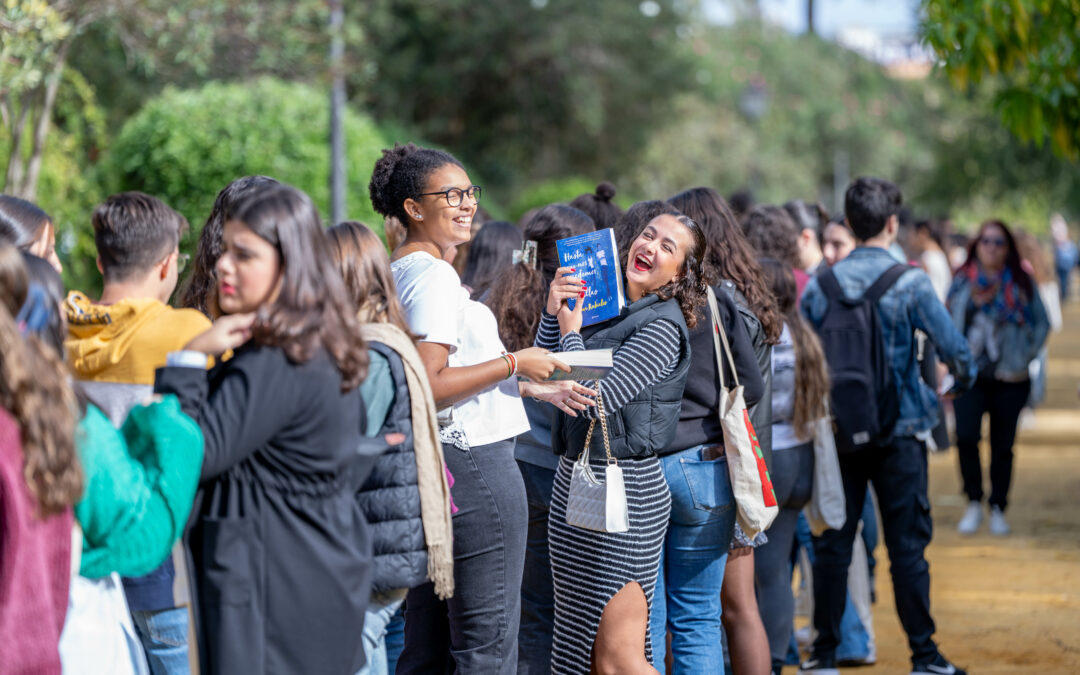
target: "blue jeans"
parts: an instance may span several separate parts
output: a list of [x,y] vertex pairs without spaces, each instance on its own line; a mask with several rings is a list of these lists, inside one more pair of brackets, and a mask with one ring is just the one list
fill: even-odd
[[521,588],[521,621],[518,636],[518,675],[545,675],[551,672],[551,656],[554,625],[554,592],[548,541],[548,521],[555,471],[541,466],[518,460],[518,466],[525,484],[528,507],[528,530],[527,534],[524,571]]
[[362,634],[366,663],[356,675],[389,675],[386,640],[387,628],[404,602],[407,589],[398,589],[382,593],[373,593],[366,609]]
[[670,631],[675,673],[714,673],[723,660],[720,592],[735,520],[734,501],[726,459],[702,461],[703,445],[660,458],[672,497],[671,516],[663,550],[652,612],[650,617],[654,663],[663,673],[666,650],[666,633]]
[[396,673],[397,663],[400,657],[404,647],[404,631],[405,627],[404,612],[404,606],[400,605],[392,617],[386,627],[384,642],[386,651],[387,667],[387,673]]
[[459,511],[452,516],[455,592],[447,601],[438,599],[430,582],[409,590],[406,600],[405,646],[397,665],[397,673],[430,675],[452,671],[461,674],[510,675],[516,672],[522,572],[524,565],[528,512],[524,485],[514,457],[514,438],[465,450],[443,443],[445,463],[455,480],[451,493]]
[[147,661],[152,675],[187,675],[190,671],[188,656],[188,607],[180,607],[153,611],[131,611],[132,619],[146,655]]

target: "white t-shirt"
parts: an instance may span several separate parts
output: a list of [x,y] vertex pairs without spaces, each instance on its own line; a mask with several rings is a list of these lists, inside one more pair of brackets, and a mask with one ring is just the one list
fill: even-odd
[[[488,307],[470,299],[453,267],[448,263],[425,252],[415,252],[395,261],[391,266],[401,301],[411,330],[421,336],[421,341],[439,343],[449,346],[448,366],[453,367],[471,366],[497,358],[506,351],[499,337],[496,320]],[[516,379],[505,379],[473,396],[453,405],[453,420],[462,425],[469,446],[481,446],[514,437],[531,429],[519,393]]]

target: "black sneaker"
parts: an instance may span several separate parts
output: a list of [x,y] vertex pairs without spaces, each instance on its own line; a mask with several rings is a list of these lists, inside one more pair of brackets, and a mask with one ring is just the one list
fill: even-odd
[[910,675],[967,675],[966,671],[959,668],[950,663],[939,653],[933,660],[926,662],[913,662],[912,670]]
[[839,675],[836,665],[835,657],[820,657],[812,656],[800,665],[797,675]]

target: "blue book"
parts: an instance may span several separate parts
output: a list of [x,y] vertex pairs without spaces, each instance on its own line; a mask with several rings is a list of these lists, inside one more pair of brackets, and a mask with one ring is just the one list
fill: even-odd
[[[605,321],[618,316],[625,304],[622,275],[613,229],[605,228],[598,231],[586,233],[557,241],[557,249],[561,266],[575,268],[575,275],[586,283],[586,294],[583,312],[583,327]],[[577,299],[568,300],[569,307],[574,310]]]

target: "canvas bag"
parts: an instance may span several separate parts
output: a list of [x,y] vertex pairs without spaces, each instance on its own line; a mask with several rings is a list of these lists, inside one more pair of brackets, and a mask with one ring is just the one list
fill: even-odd
[[596,423],[594,418],[590,423],[583,449],[573,467],[566,510],[566,520],[569,525],[594,531],[612,533],[626,532],[629,528],[625,486],[622,471],[610,451],[606,417],[602,402],[602,395],[597,395],[597,407],[607,459],[603,482],[597,479],[589,463],[591,439]]
[[813,424],[814,467],[811,500],[803,510],[811,532],[815,536],[819,536],[827,529],[841,530],[846,521],[846,503],[845,496],[830,415],[826,409],[826,415]]
[[[779,512],[779,508],[763,455],[746,408],[743,389],[738,379],[737,371],[724,329],[719,319],[719,311],[714,291],[709,287],[708,298],[713,326],[713,338],[720,385],[720,396],[719,415],[723,431],[725,451],[736,507],[736,520],[748,538],[752,538],[769,527]],[[735,380],[735,389],[727,389],[724,376],[723,361],[725,353]]]

